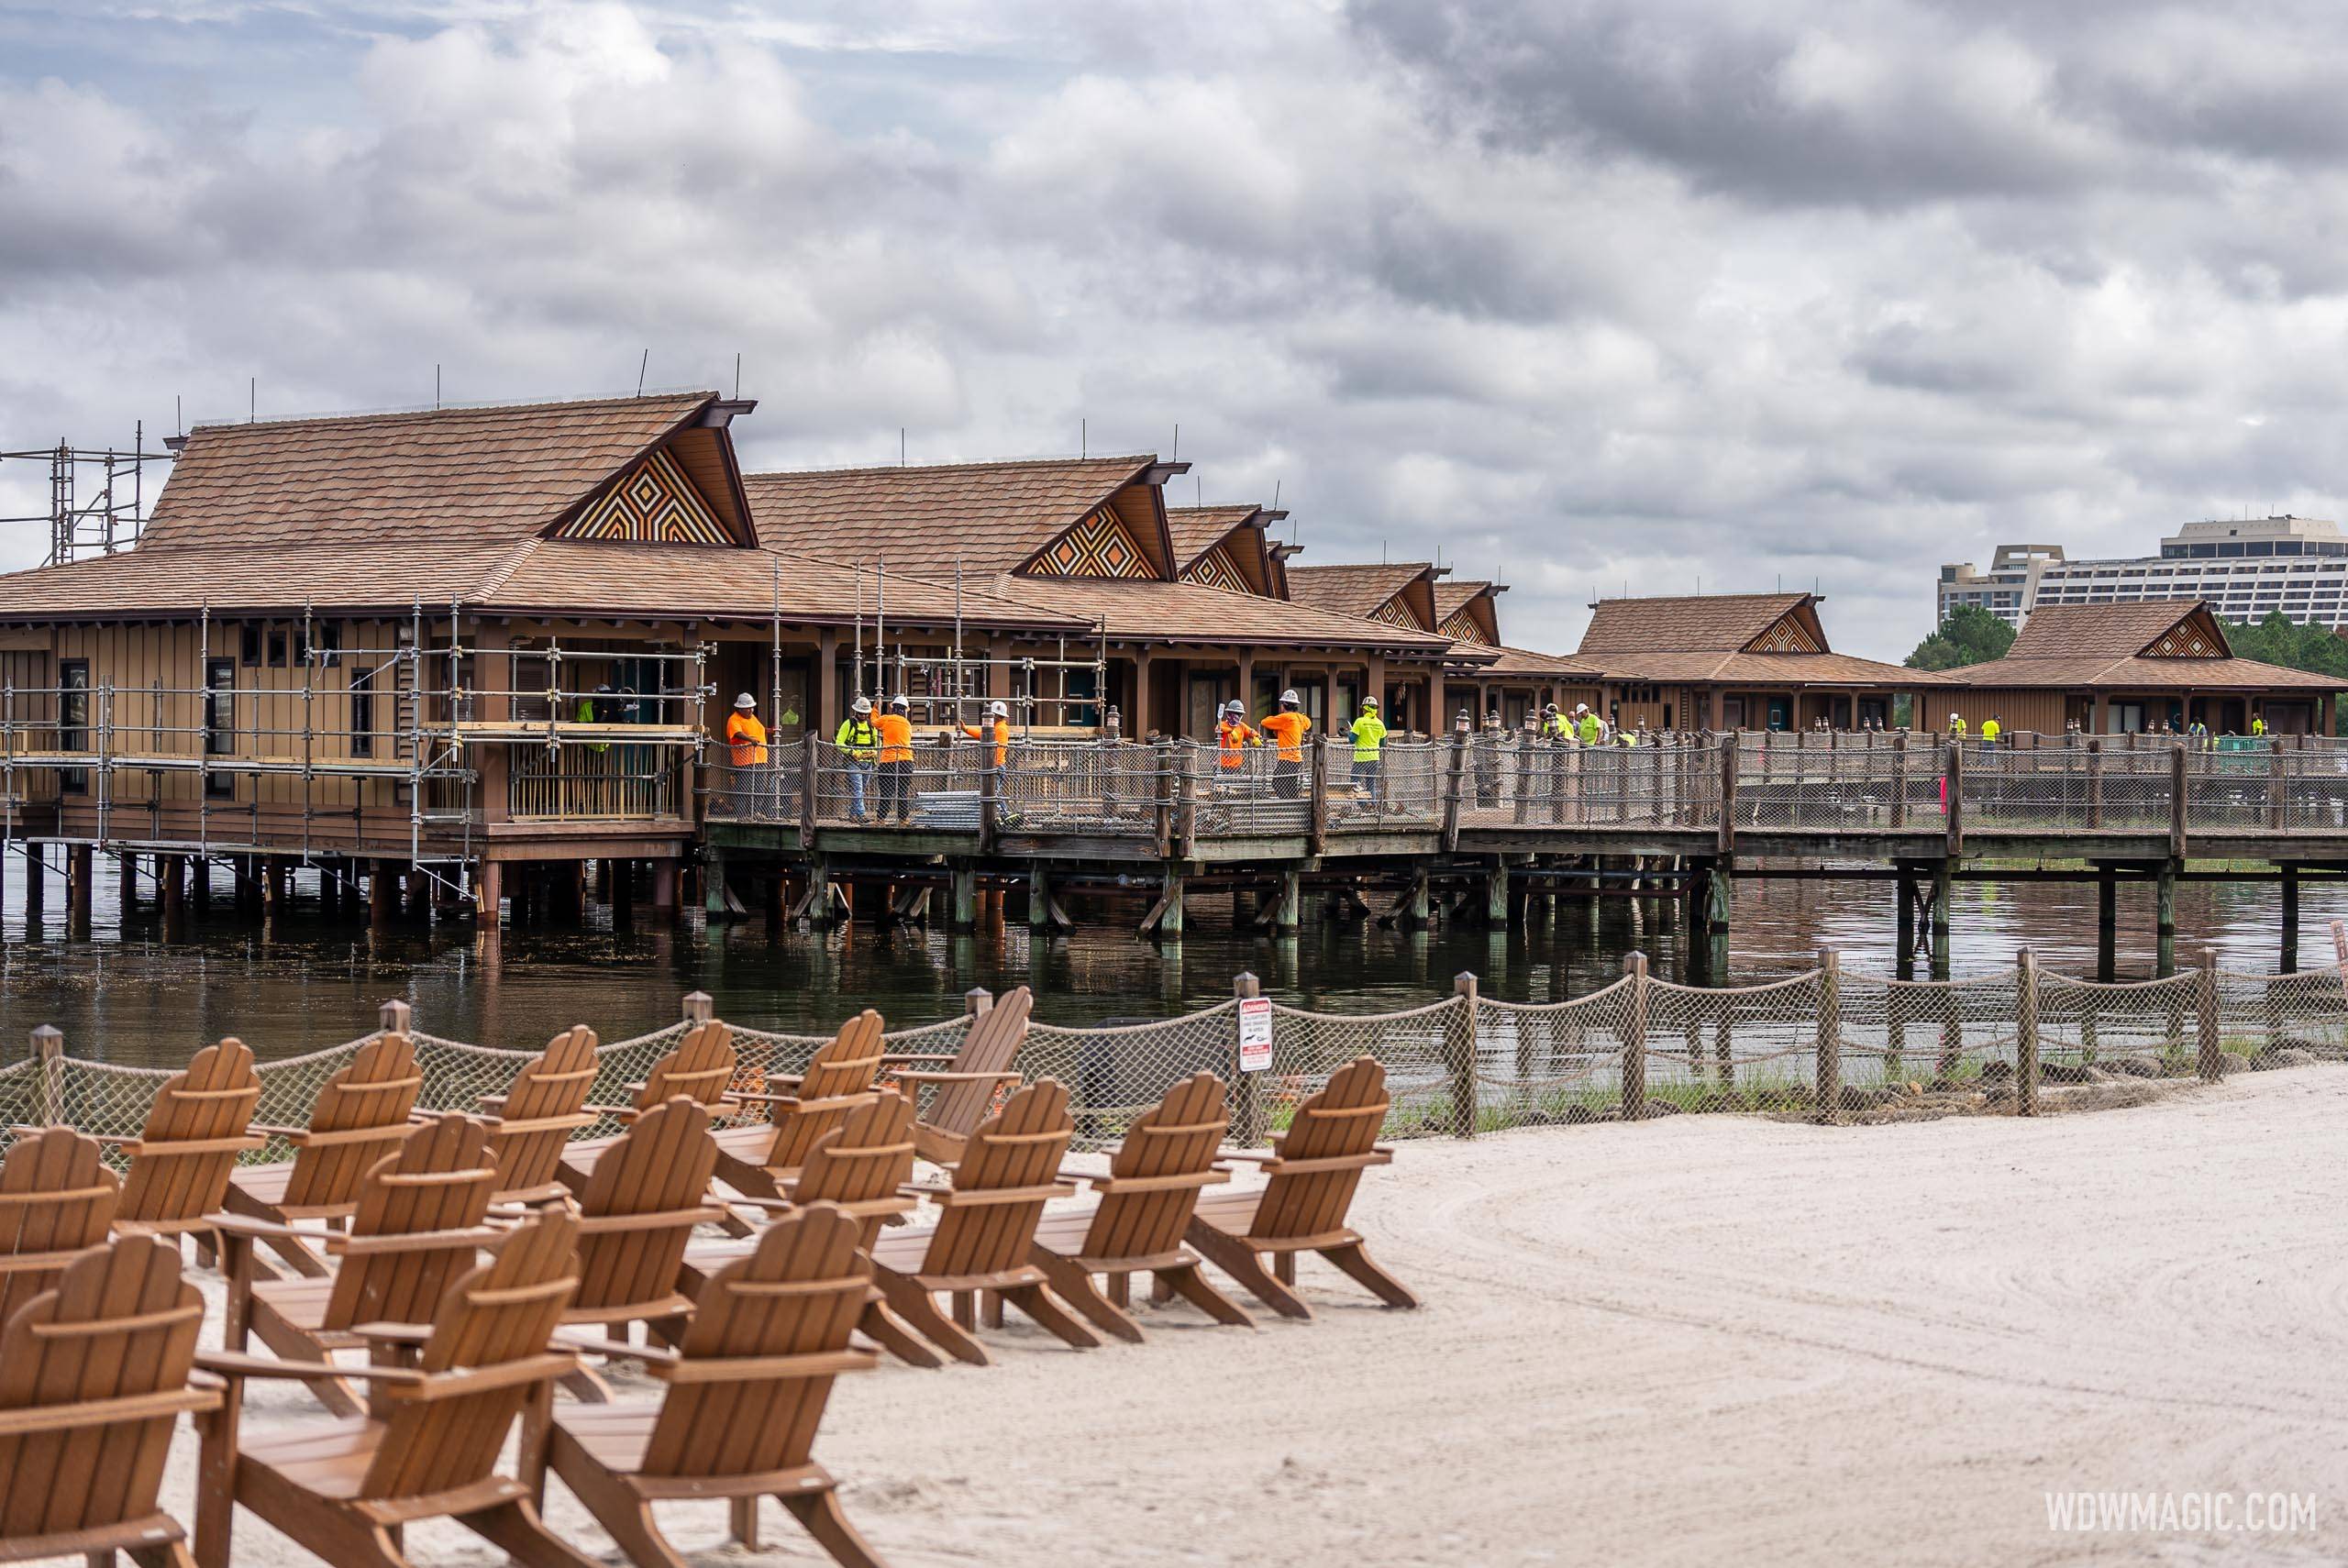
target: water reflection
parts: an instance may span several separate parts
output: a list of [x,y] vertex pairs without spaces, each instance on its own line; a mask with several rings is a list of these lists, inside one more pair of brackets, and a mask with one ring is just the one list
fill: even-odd
[[[1468,970],[1495,999],[1547,1001],[1579,994],[1612,980],[1628,951],[1647,951],[1658,976],[1683,975],[1683,929],[1656,902],[1622,899],[1534,900],[1521,930],[1490,932],[1462,919],[1407,934],[1359,920],[1324,920],[1315,899],[1298,934],[1278,937],[1235,931],[1225,899],[1197,900],[1182,943],[1158,948],[1130,934],[1145,910],[1140,899],[1079,905],[1080,931],[1053,937],[997,919],[969,936],[922,931],[775,932],[760,918],[702,933],[650,922],[615,932],[599,908],[580,929],[509,931],[498,957],[485,962],[460,926],[379,934],[324,911],[305,877],[288,917],[271,926],[235,919],[220,898],[183,944],[162,944],[157,911],[143,902],[122,930],[112,876],[99,877],[93,941],[65,940],[61,878],[50,876],[47,910],[28,927],[21,876],[12,877],[0,914],[0,1061],[17,1058],[33,1026],[56,1023],[75,1054],[138,1064],[181,1063],[194,1045],[233,1032],[267,1057],[288,1055],[363,1032],[387,998],[410,1001],[419,1027],[451,1038],[533,1046],[559,1026],[585,1020],[612,1040],[672,1021],[684,991],[710,991],[722,1016],[773,1028],[829,1029],[847,1010],[875,1004],[894,1023],[927,1021],[958,1010],[968,988],[1034,987],[1040,1019],[1073,1022],[1173,1014],[1229,997],[1234,974],[1250,969],[1284,1002],[1333,1010],[1375,1010],[1432,1000]],[[1740,981],[1806,967],[1820,946],[1839,948],[1847,966],[1888,972],[1894,958],[1890,883],[1748,879],[1738,887],[1729,977]],[[2089,885],[1956,883],[1952,958],[1957,975],[1999,966],[2028,944],[2049,970],[2090,974],[2095,959],[2095,889]],[[2178,888],[2178,963],[2189,965],[2207,942],[2233,967],[2265,970],[2276,963],[2280,899],[2274,884],[2194,882]],[[2150,975],[2154,966],[2153,891],[2147,883],[2121,885],[2119,966],[2123,977]],[[2309,882],[2300,899],[2303,964],[2331,961],[2330,921],[2348,917],[2348,886]]]

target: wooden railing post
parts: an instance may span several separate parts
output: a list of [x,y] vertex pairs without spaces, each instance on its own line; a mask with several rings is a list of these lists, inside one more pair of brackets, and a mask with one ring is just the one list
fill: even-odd
[[1455,994],[1464,1004],[1465,1024],[1451,1043],[1450,1072],[1456,1135],[1468,1140],[1477,1135],[1479,1109],[1477,1068],[1479,996],[1478,977],[1465,971],[1455,977]]
[[1945,791],[1945,856],[1954,862],[1961,856],[1963,836],[1963,745],[1952,736],[1946,746]]
[[[812,850],[814,845],[819,812],[819,794],[821,780],[821,739],[811,729],[802,739],[802,766],[803,769],[800,832],[801,845],[803,850]],[[865,781],[869,790],[877,781],[877,773]],[[873,802],[867,801],[868,812],[872,809]]]
[[403,1000],[392,1000],[382,1003],[379,1009],[379,1026],[386,1034],[407,1034],[412,1029],[412,1009],[410,1004]]
[[1716,824],[1716,852],[1724,860],[1734,852],[1739,763],[1738,756],[1739,739],[1736,731],[1724,732],[1722,738],[1721,782],[1718,821]]
[[2282,739],[2279,735],[2269,737],[2269,800],[2266,816],[2268,829],[2273,832],[2282,832],[2287,821],[2287,778]]
[[1833,1122],[1839,1116],[1842,1101],[1841,1026],[1839,955],[1832,949],[1820,949],[1817,958],[1820,977],[1819,1008],[1815,1039],[1815,1073],[1813,1119],[1821,1122]]
[[[1252,1148],[1266,1142],[1267,1129],[1265,1108],[1259,1087],[1263,1074],[1239,1071],[1236,1046],[1238,1035],[1235,1019],[1231,1109],[1234,1145],[1242,1148]],[[1251,972],[1243,971],[1234,977],[1234,998],[1243,1000],[1261,996],[1259,978]]]
[[1623,1038],[1621,1119],[1631,1121],[1645,1118],[1647,1109],[1645,1046],[1649,1007],[1648,958],[1644,953],[1634,951],[1625,956],[1625,972],[1632,980],[1631,1002]]
[[2180,741],[2171,747],[2169,774],[2172,792],[2170,815],[2169,855],[2171,859],[2181,861],[2187,854],[2188,812],[2188,780],[2187,746]]
[[1173,756],[1180,769],[1177,780],[1176,817],[1176,834],[1180,856],[1187,861],[1196,856],[1200,753],[1194,742],[1179,740],[1171,743]]
[[966,991],[964,999],[966,1013],[974,1018],[990,1010],[994,1001],[993,994],[984,987],[974,987]]
[[2040,1077],[2039,1000],[2038,974],[2033,953],[2026,947],[2017,955],[2018,982],[2016,1025],[2015,1113],[2021,1116],[2036,1115]]
[[710,1021],[714,1016],[714,998],[705,992],[696,990],[682,997],[681,1007],[681,1020],[690,1025]]
[[2103,825],[2104,801],[2103,744],[2100,736],[2089,736],[2087,742],[2088,811],[2087,826],[2092,830],[2100,830]]
[[1329,786],[1328,735],[1322,734],[1313,736],[1306,785],[1308,791],[1308,837],[1310,853],[1317,857],[1325,852],[1327,829],[1327,801]]
[[1170,858],[1175,851],[1172,819],[1173,795],[1170,742],[1160,741],[1152,744],[1149,748],[1153,765],[1156,838],[1157,857],[1161,860]]
[[981,856],[991,856],[996,845],[1000,804],[998,796],[1001,776],[991,763],[991,741],[981,742],[988,754],[981,758],[980,779],[979,844]]
[[1441,822],[1441,842],[1445,853],[1456,853],[1458,843],[1462,805],[1462,790],[1466,768],[1467,749],[1469,743],[1468,723],[1464,714],[1452,735]]
[[1902,733],[1891,736],[1892,767],[1895,780],[1891,797],[1890,814],[1890,826],[1895,832],[1906,828],[1908,812],[1906,756],[1908,735]]
[[2220,993],[2217,953],[2213,946],[2203,946],[2195,988],[2198,1019],[2198,1074],[2204,1081],[2217,1081],[2223,1074],[2222,1050],[2220,1031]]
[[37,1126],[65,1125],[66,1120],[63,1084],[63,1050],[61,1031],[46,1023],[30,1032],[31,1055],[38,1065],[38,1083],[32,1120]]

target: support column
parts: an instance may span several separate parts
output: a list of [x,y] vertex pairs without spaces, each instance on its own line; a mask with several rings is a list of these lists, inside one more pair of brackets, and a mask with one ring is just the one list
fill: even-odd
[[606,861],[606,893],[615,927],[625,927],[632,922],[634,867],[634,860],[623,858]]
[[1292,933],[1300,928],[1301,905],[1301,872],[1294,867],[1286,867],[1279,872],[1279,884],[1274,919],[1275,929]]
[[1423,867],[1412,872],[1412,879],[1400,906],[1398,924],[1404,930],[1424,929],[1431,922],[1432,905],[1430,880],[1427,871]]
[[411,865],[406,871],[406,889],[408,914],[420,922],[429,922],[431,902],[430,895],[431,878],[420,867]]
[[210,857],[204,856],[193,856],[191,872],[193,900],[196,913],[200,915],[208,912],[210,895]]
[[156,863],[161,884],[162,939],[167,943],[183,942],[186,935],[186,914],[184,898],[184,857],[177,855],[160,856]]
[[26,885],[25,908],[28,926],[40,923],[45,900],[46,864],[44,846],[38,843],[27,843],[26,847],[25,881]]
[[260,878],[262,916],[265,921],[275,921],[282,917],[286,900],[282,867],[279,860],[273,856],[257,857]]
[[126,925],[135,912],[138,900],[137,876],[138,872],[138,857],[133,852],[124,851],[117,855],[118,882],[118,917]]
[[1487,870],[1484,916],[1487,925],[1506,929],[1509,914],[1509,869],[1504,861],[1496,859],[1495,864]]
[[1027,923],[1033,930],[1047,929],[1050,923],[1049,880],[1047,867],[1042,861],[1030,864],[1028,871],[1028,895]]
[[[479,863],[473,881],[477,928],[484,946],[494,948],[502,940],[504,867],[502,862],[484,860]],[[384,862],[378,862],[377,885],[388,890],[389,878],[383,875]],[[390,900],[387,892],[375,901],[383,911],[387,921]]]
[[1936,980],[1949,979],[1951,973],[1950,940],[1953,861],[1944,859],[1933,864],[1931,922],[1931,977]]
[[1164,908],[1157,927],[1159,934],[1179,939],[1184,933],[1184,875],[1178,865],[1169,865],[1164,872],[1163,884]]
[[653,861],[652,873],[651,903],[656,913],[673,921],[679,912],[679,865],[674,858],[660,858]]
[[1897,921],[1895,977],[1901,980],[1911,980],[1914,977],[1917,884],[1913,874],[1904,866],[1899,868],[1895,883]]
[[94,870],[93,847],[86,845],[69,845],[67,856],[69,937],[87,938],[90,933],[92,912],[92,883]]
[[2115,867],[2106,864],[2098,867],[2097,980],[2110,983],[2116,977],[2116,898],[2117,874]]
[[396,911],[397,874],[389,860],[376,859],[371,862],[368,890],[370,925],[374,930],[386,932],[393,924]]
[[974,931],[978,922],[979,900],[976,867],[967,864],[957,864],[949,867],[950,906],[948,929],[958,933]]
[[[1705,896],[1702,923],[1705,971],[1708,980],[1714,984],[1725,983],[1730,968],[1730,937],[1734,899],[1734,884],[1731,861],[1723,859],[1713,862],[1705,879]],[[1589,901],[1594,910],[1597,900],[1594,897]]]
[[2177,862],[2170,860],[2161,863],[2156,873],[2155,883],[2156,977],[2167,977],[2176,972],[2175,949],[2176,925],[2175,910]]
[[706,851],[703,882],[704,920],[707,924],[720,924],[732,919],[726,897],[727,880],[725,860],[723,853],[713,847]]
[[2287,863],[2281,866],[2281,916],[2280,970],[2285,973],[2295,973],[2298,967],[2299,887],[2298,868],[2296,864]]

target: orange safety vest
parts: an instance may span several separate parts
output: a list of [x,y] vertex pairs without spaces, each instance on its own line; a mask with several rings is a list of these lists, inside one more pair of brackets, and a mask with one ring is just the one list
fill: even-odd
[[1268,716],[1261,722],[1261,730],[1276,738],[1279,756],[1281,761],[1302,762],[1301,739],[1311,726],[1311,720],[1301,712],[1284,711]]
[[1236,770],[1243,767],[1245,758],[1241,748],[1258,740],[1257,733],[1244,723],[1224,721],[1218,723],[1218,732],[1221,747],[1218,765],[1224,769]]
[[725,728],[725,736],[731,746],[732,762],[735,767],[749,767],[766,763],[768,759],[767,733],[761,722],[754,715],[738,710],[729,717]]
[[[1010,729],[1007,720],[997,719],[991,726],[994,745],[993,765],[999,768],[1006,766]],[[985,740],[988,735],[977,727],[966,725],[961,727],[963,734],[970,738]]]
[[880,736],[880,747],[878,760],[883,764],[896,762],[911,763],[914,759],[912,745],[912,726],[909,719],[903,715],[892,712],[883,714],[875,719],[874,723]]

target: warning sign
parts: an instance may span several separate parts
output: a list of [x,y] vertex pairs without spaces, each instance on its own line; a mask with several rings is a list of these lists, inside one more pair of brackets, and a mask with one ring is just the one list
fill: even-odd
[[1243,1073],[1263,1072],[1270,1067],[1273,1055],[1273,1005],[1270,998],[1246,997],[1238,999],[1238,1068]]

